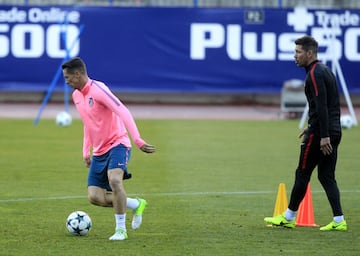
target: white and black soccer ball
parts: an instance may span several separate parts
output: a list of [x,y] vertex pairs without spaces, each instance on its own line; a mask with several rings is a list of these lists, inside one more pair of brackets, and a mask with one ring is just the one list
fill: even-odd
[[348,129],[352,128],[355,124],[353,119],[352,116],[348,115],[343,115],[342,117],[341,115],[340,121],[342,128]]
[[77,236],[84,236],[88,234],[91,229],[92,225],[92,222],[90,217],[86,212],[80,211],[76,211],[71,213],[68,217],[66,221],[66,227],[70,234]]
[[68,112],[64,111],[63,111],[59,113],[58,113],[56,117],[56,123],[58,126],[67,127],[65,126],[70,126],[72,122],[72,118],[70,114]]

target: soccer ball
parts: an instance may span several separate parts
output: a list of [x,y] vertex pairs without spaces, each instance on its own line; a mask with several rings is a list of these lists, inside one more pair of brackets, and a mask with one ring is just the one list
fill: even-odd
[[82,211],[76,211],[71,213],[68,217],[66,221],[66,227],[69,232],[73,235],[78,236],[84,236],[88,234],[92,226],[92,222],[91,219],[88,214]]
[[342,117],[341,115],[340,122],[342,127],[346,129],[350,129],[354,125],[354,121],[352,117],[349,115],[343,115]]
[[63,111],[59,113],[58,113],[56,117],[56,124],[60,126],[65,127],[71,125],[72,121],[72,117],[71,116],[68,112]]

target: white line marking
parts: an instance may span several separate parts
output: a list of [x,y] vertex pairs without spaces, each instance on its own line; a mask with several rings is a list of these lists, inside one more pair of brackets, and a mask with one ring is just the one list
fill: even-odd
[[[276,191],[235,191],[231,192],[180,192],[158,193],[154,193],[140,194],[144,196],[154,196],[158,197],[167,196],[193,196],[200,195],[198,196],[205,195],[249,195],[268,194],[272,193],[276,196]],[[86,194],[81,196],[59,196],[45,197],[23,198],[0,199],[0,203],[21,202],[36,201],[53,200],[57,200],[78,199],[87,198]],[[360,193],[360,190],[342,190],[341,193]],[[312,193],[322,193],[325,191],[319,190],[317,191],[312,191]],[[134,196],[138,194],[128,194],[128,196]]]
[[0,203],[17,202],[37,201],[48,200],[57,200],[72,199],[85,198],[88,196],[56,196],[52,197],[42,197],[26,198],[22,198],[4,199],[0,199]]

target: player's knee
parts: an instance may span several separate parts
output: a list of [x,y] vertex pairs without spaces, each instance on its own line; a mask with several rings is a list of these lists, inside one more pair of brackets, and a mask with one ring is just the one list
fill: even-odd
[[97,200],[96,196],[95,196],[92,194],[88,194],[88,201],[92,204],[97,205],[98,200]]
[[109,184],[113,191],[117,191],[122,190],[123,185],[122,184],[122,179],[114,178],[115,179],[110,179],[109,182]]
[[102,198],[96,193],[89,191],[88,194],[88,199],[91,204],[101,206],[103,205]]
[[109,184],[113,191],[117,191],[122,189],[123,185],[123,171],[114,171],[109,175],[108,180],[109,178]]
[[320,183],[324,186],[326,186],[332,183],[333,183],[333,179],[330,177],[322,175],[318,175],[318,179]]

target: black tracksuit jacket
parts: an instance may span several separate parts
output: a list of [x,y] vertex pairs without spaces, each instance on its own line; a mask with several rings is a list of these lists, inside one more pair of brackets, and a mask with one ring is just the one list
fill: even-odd
[[340,103],[337,80],[329,67],[328,67],[317,60],[305,68],[307,73],[305,83],[305,92],[309,106],[309,113],[308,126],[309,130],[321,138],[341,135],[340,114]]

